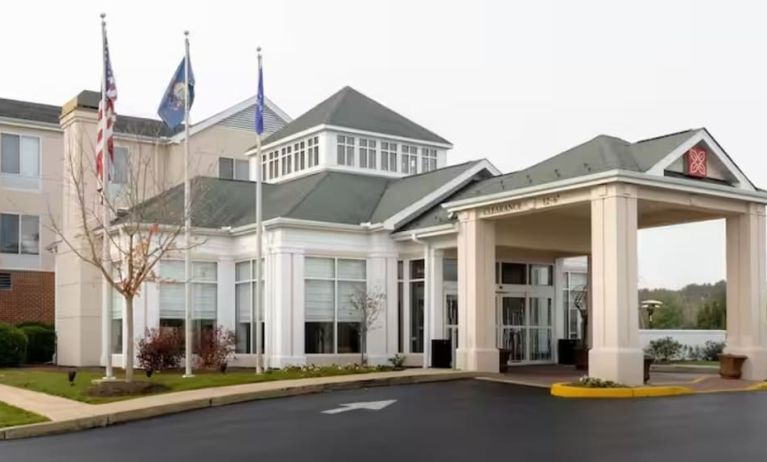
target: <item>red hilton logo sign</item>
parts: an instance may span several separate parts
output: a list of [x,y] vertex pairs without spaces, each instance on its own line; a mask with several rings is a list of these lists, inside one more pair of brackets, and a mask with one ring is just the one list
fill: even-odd
[[707,152],[702,148],[691,148],[686,154],[687,175],[700,178],[705,178],[707,175]]

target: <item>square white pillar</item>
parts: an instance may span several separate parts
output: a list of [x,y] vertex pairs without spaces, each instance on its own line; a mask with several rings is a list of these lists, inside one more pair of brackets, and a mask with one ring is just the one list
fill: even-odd
[[643,384],[643,353],[640,347],[638,329],[637,256],[637,196],[635,187],[621,184],[594,187],[592,191],[591,204],[591,294],[592,313],[590,317],[592,342],[589,354],[589,376],[634,386]]
[[747,213],[726,218],[727,342],[726,353],[745,355],[748,359],[743,366],[743,378],[751,380],[767,380],[767,302],[765,278],[765,261],[766,257],[765,238],[765,207],[757,204],[749,204]]
[[456,353],[458,369],[470,371],[499,372],[499,353],[496,343],[495,286],[495,222],[479,219],[474,210],[460,213],[459,220],[458,245],[458,287],[459,345]]
[[274,302],[269,308],[265,321],[267,328],[266,340],[268,344],[266,348],[270,367],[282,368],[288,365],[305,364],[305,358],[303,349],[298,353],[295,348],[303,345],[304,320],[303,313],[303,256],[300,249],[284,248],[274,248],[269,255],[272,265],[267,282],[271,289],[271,298]]
[[388,364],[388,359],[396,355],[396,321],[397,317],[396,266],[396,257],[390,254],[374,253],[367,260],[367,289],[372,293],[381,293],[385,296],[381,310],[378,314],[376,320],[367,333],[367,360],[369,364]]

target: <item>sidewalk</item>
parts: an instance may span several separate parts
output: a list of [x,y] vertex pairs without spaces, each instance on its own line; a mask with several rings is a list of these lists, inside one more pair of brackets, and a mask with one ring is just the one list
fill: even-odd
[[50,418],[49,422],[0,429],[0,440],[20,438],[73,431],[89,428],[108,426],[117,423],[197,409],[262,399],[274,398],[329,391],[391,385],[422,383],[473,378],[477,374],[441,369],[410,369],[403,371],[379,372],[329,377],[274,381],[201,389],[155,395],[96,405],[84,403],[42,393],[4,385],[0,385],[0,401]]

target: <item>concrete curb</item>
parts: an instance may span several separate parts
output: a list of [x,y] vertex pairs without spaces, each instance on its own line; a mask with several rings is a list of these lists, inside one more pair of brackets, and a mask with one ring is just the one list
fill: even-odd
[[681,386],[661,386],[643,387],[607,388],[590,388],[571,385],[567,383],[556,383],[551,386],[550,392],[552,396],[567,398],[601,398],[614,399],[633,398],[656,397],[675,396],[693,394],[697,393],[692,388]]
[[269,399],[333,391],[339,391],[384,386],[415,384],[470,379],[476,377],[476,373],[447,372],[421,375],[409,375],[378,378],[363,378],[359,380],[342,382],[331,382],[323,384],[295,385],[288,384],[283,387],[269,390],[249,391],[208,398],[192,398],[188,400],[142,408],[87,416],[68,420],[43,422],[0,429],[0,440],[9,440],[72,432],[101,427],[132,421],[195,410],[265,399]]

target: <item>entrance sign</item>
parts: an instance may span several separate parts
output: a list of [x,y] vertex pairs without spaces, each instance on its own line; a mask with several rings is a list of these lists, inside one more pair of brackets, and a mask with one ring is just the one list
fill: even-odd
[[396,400],[385,400],[379,401],[362,402],[341,404],[338,408],[322,411],[323,414],[328,414],[332,415],[361,409],[377,411],[383,409],[396,402]]
[[686,171],[687,175],[699,178],[703,178],[707,177],[707,152],[702,148],[692,147],[686,154]]

